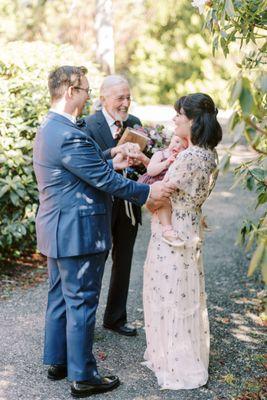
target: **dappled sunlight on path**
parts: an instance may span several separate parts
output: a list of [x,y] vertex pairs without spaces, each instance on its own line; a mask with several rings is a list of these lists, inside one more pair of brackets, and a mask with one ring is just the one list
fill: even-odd
[[[220,400],[224,399],[231,400],[241,393],[242,389],[264,376],[263,339],[263,327],[259,315],[261,304],[260,299],[257,295],[261,287],[258,274],[249,279],[246,276],[248,260],[241,249],[235,245],[236,237],[243,217],[254,217],[254,206],[249,193],[239,187],[232,189],[233,179],[231,173],[221,174],[213,192],[205,205],[203,212],[211,230],[207,232],[204,251],[204,260],[211,332],[210,377],[207,387],[194,390],[177,392],[164,390],[159,390],[155,378],[151,372],[141,365],[145,348],[145,333],[143,329],[142,286],[143,267],[150,231],[150,215],[144,210],[143,225],[140,227],[135,249],[128,303],[129,322],[135,321],[139,333],[138,337],[126,338],[103,329],[102,320],[108,288],[111,264],[109,259],[106,268],[97,319],[94,350],[101,373],[118,374],[124,384],[113,393],[97,396],[97,400]],[[46,379],[46,368],[42,366],[42,352],[44,315],[46,304],[46,284],[41,284],[35,288],[16,292],[7,300],[2,301],[0,319],[1,349],[0,400],[28,399],[43,400],[61,400],[70,399],[68,381],[51,382]]]

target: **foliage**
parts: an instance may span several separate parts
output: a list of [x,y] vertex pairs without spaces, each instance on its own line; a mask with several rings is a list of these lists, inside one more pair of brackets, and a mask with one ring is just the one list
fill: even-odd
[[212,58],[210,51],[209,35],[205,33],[201,34],[204,19],[195,13],[191,4],[186,0],[177,1],[175,0],[155,2],[151,0],[145,0],[144,5],[144,13],[140,18],[142,25],[138,27],[138,34],[133,32],[132,40],[127,44],[128,56],[124,53],[124,60],[119,54],[117,60],[117,69],[127,75],[132,83],[134,95],[138,102],[145,104],[173,104],[177,97],[191,92],[202,91],[209,93],[221,107],[226,105],[222,94],[226,92],[227,82],[235,66],[231,61],[225,62],[222,54]]
[[170,132],[166,129],[164,125],[156,125],[154,126],[149,126],[139,127],[138,130],[143,134],[148,137],[149,140],[147,146],[146,151],[147,157],[151,158],[153,154],[159,150],[168,146],[170,140],[171,132]]
[[[0,75],[1,79],[0,98],[0,129],[1,133],[0,144],[0,257],[17,256],[24,252],[31,252],[35,250],[35,237],[34,218],[37,207],[37,189],[32,164],[32,144],[38,125],[48,109],[49,103],[47,84],[47,78],[48,70],[52,69],[56,64],[64,64],[68,63],[81,65],[83,58],[80,54],[74,52],[70,46],[55,46],[37,42],[28,43],[20,42],[14,42],[3,47],[0,58]],[[97,70],[91,65],[86,65],[91,73],[99,77]]]
[[51,1],[45,0],[35,0],[19,1],[1,0],[0,5],[0,17],[1,21],[0,28],[0,35],[3,41],[7,42],[19,40],[28,41],[34,41],[39,40],[56,44],[69,44],[75,47],[76,51],[81,51],[85,53],[86,57],[92,59],[93,49],[92,40],[94,33],[94,24],[92,24],[94,7],[94,2],[87,2],[85,7],[83,0],[55,0]]
[[[176,98],[188,92],[203,91],[210,93],[221,108],[227,105],[223,94],[226,90],[227,82],[235,66],[232,62],[224,62],[223,55],[210,56],[209,38],[207,34],[201,35],[204,19],[195,13],[189,1],[185,0],[154,1],[150,0],[113,0],[114,37],[116,52],[116,71],[126,75],[132,84],[134,96],[139,103],[156,104],[173,104]],[[85,8],[83,0],[55,0],[51,1],[43,0],[14,1],[2,0],[0,6],[0,36],[5,42],[19,39],[26,40],[40,40],[60,44],[68,43],[84,53],[85,59],[95,60],[97,52],[95,10],[95,2],[88,2]]]
[[237,61],[238,73],[232,78],[231,85],[232,89],[229,103],[236,111],[233,121],[233,130],[237,136],[236,143],[244,135],[248,143],[255,151],[255,157],[248,162],[241,163],[236,169],[235,173],[239,181],[243,181],[247,189],[255,193],[256,207],[262,209],[262,214],[257,222],[245,221],[240,233],[240,243],[246,243],[246,251],[250,250],[253,244],[257,245],[251,260],[248,272],[250,276],[257,267],[262,268],[263,279],[267,284],[267,214],[266,210],[267,198],[267,121],[266,117],[267,93],[267,80],[266,59],[267,43],[266,38],[267,2],[260,0],[227,0],[223,1],[219,0],[208,1],[198,0],[198,6],[201,11],[206,12],[206,26],[210,31],[213,37],[213,51],[217,51],[218,47],[222,48],[225,56],[239,48],[239,56]]

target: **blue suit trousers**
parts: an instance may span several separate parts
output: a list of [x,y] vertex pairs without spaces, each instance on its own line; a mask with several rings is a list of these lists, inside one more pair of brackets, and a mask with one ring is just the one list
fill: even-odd
[[55,259],[48,257],[49,288],[45,325],[44,364],[63,364],[67,365],[68,371],[68,379],[77,381],[88,380],[92,383],[98,383],[99,377],[95,359],[92,352],[94,328],[95,326],[95,316],[99,300],[102,279],[107,252],[82,256],[68,257]]

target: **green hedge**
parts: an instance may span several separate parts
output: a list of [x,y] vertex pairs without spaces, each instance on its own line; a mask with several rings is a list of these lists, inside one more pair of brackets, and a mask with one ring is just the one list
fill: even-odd
[[70,46],[57,46],[41,42],[14,42],[2,47],[0,58],[0,77],[1,81],[0,92],[0,225],[0,258],[11,257],[19,257],[21,254],[35,252],[35,232],[34,219],[38,202],[38,196],[32,164],[32,146],[34,137],[39,124],[49,107],[49,100],[47,88],[47,81],[48,71],[58,65],[68,64],[75,65],[85,65],[89,71],[89,78],[93,78],[92,84],[98,86],[101,77],[95,66],[86,62],[83,55],[79,54]]

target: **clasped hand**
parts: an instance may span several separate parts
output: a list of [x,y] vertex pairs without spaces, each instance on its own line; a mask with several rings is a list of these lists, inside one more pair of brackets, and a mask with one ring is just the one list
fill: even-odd
[[174,182],[170,180],[165,180],[167,181],[161,181],[153,183],[150,187],[150,195],[146,203],[146,206],[150,212],[154,212],[159,208],[164,206],[170,202],[169,198],[176,189],[177,191],[177,184]]
[[114,148],[113,155],[115,155],[113,159],[113,165],[116,170],[122,169],[126,168],[130,166],[136,166],[142,164],[146,165],[146,161],[147,157],[141,152],[140,147],[138,144],[134,143],[127,142],[127,143],[120,145],[119,145]]

